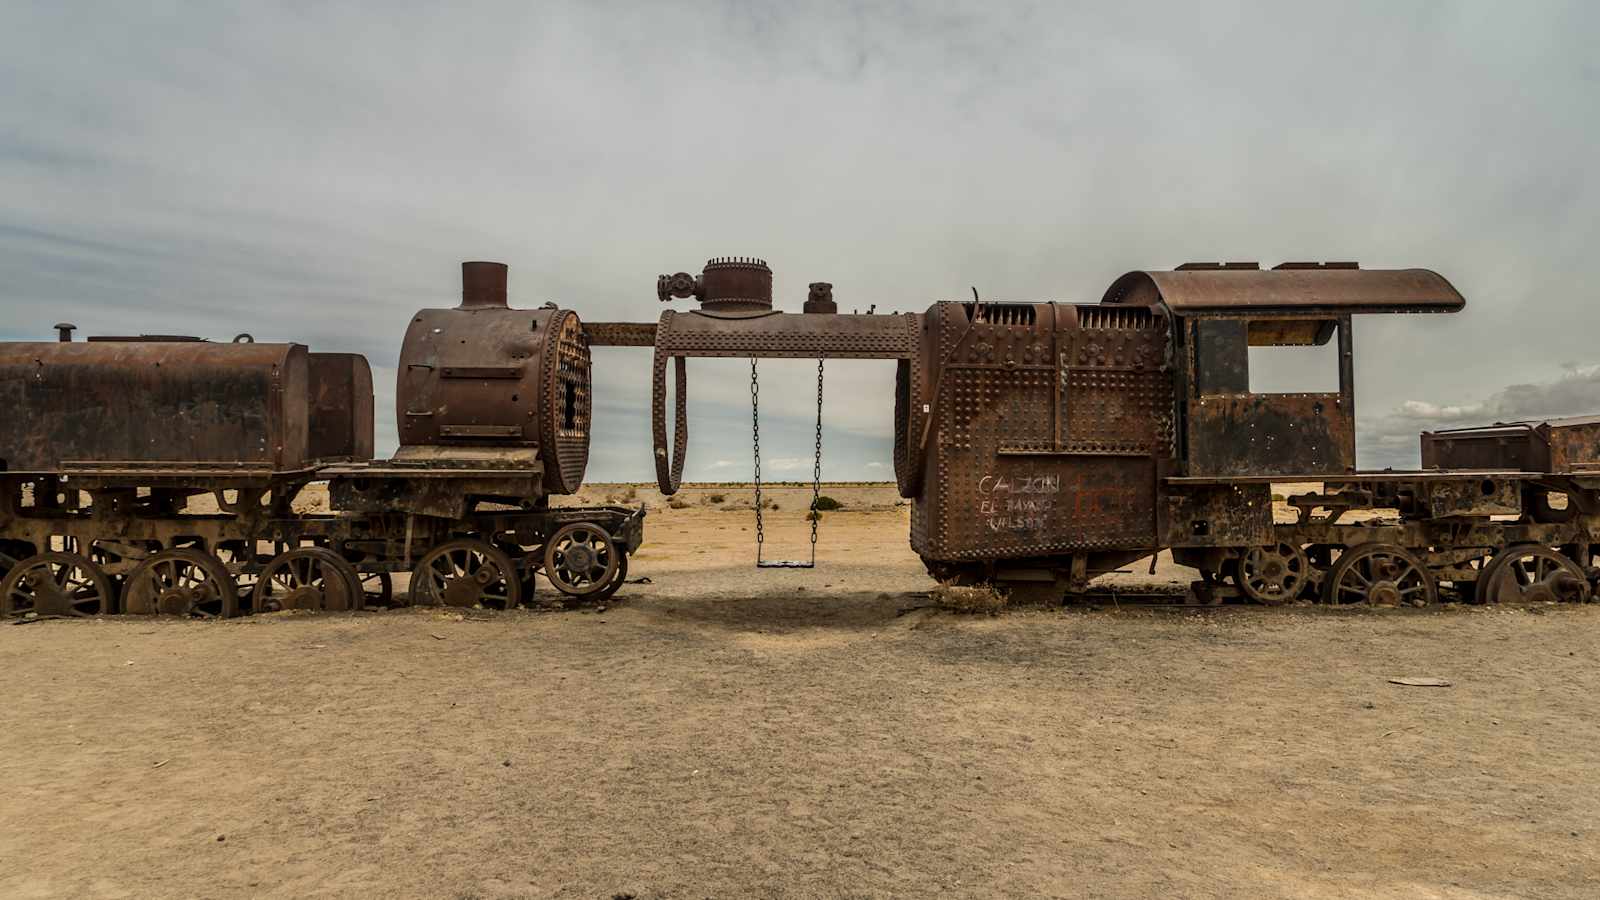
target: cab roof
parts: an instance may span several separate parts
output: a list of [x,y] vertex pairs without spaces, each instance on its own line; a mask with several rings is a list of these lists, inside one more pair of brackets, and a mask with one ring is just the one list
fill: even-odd
[[1307,264],[1290,262],[1271,270],[1262,270],[1253,263],[1190,264],[1171,271],[1133,271],[1117,279],[1105,293],[1102,304],[1149,305],[1163,304],[1177,315],[1337,316],[1367,313],[1437,313],[1461,311],[1466,301],[1444,277],[1428,269],[1361,270],[1352,263]]

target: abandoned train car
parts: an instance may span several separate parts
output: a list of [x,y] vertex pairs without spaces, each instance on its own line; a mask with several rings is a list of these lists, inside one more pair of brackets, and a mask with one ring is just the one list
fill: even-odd
[[[839,313],[830,283],[814,282],[799,314],[774,308],[771,269],[758,258],[728,257],[656,280],[659,300],[695,298],[700,307],[647,322],[583,323],[571,310],[510,308],[504,265],[464,263],[462,304],[413,316],[401,350],[396,396],[400,451],[374,461],[371,371],[359,355],[313,353],[296,344],[212,343],[178,337],[99,338],[0,344],[0,400],[12,414],[0,451],[0,614],[89,614],[118,611],[210,615],[289,608],[337,609],[397,601],[390,576],[408,571],[417,602],[514,607],[540,574],[569,596],[606,597],[624,581],[628,555],[641,543],[643,509],[552,507],[547,500],[581,486],[590,444],[590,346],[651,347],[653,460],[662,492],[678,490],[688,443],[687,358],[750,358],[778,358],[818,359],[817,480],[821,473],[823,360],[845,358],[894,360],[893,459],[899,492],[913,501],[909,541],[935,578],[1051,598],[1083,590],[1091,578],[1166,551],[1199,571],[1198,595],[1275,604],[1310,598],[1333,604],[1428,605],[1446,592],[1474,602],[1590,599],[1600,508],[1600,418],[1507,424],[1422,435],[1423,469],[1363,471],[1356,462],[1353,316],[1460,311],[1465,300],[1442,276],[1427,270],[1365,270],[1347,263],[1200,264],[1123,275],[1095,303],[940,301],[921,313]],[[1282,347],[1319,348],[1320,382],[1288,388],[1262,383],[1256,352]],[[310,481],[328,481],[332,510],[307,513],[294,503]],[[1274,517],[1273,484],[1311,485],[1286,499],[1294,521]]]
[[[1211,600],[1233,595],[1270,605],[1308,597],[1335,604],[1424,605],[1439,599],[1441,586],[1470,600],[1587,599],[1600,509],[1600,451],[1592,422],[1526,433],[1560,452],[1499,452],[1472,434],[1424,437],[1427,469],[1363,472],[1356,462],[1353,316],[1375,314],[1457,312],[1465,300],[1446,279],[1429,270],[1364,270],[1351,263],[1287,263],[1266,271],[1252,263],[1189,264],[1172,271],[1136,271],[1117,279],[1097,303],[940,301],[919,314],[840,314],[829,283],[815,282],[800,314],[773,308],[770,269],[756,258],[714,258],[698,277],[682,272],[657,279],[659,299],[696,298],[700,309],[664,312],[654,323],[600,323],[587,326],[595,345],[654,347],[653,450],[660,489],[670,495],[681,482],[686,440],[687,357],[895,359],[894,462],[900,493],[913,501],[910,542],[933,575],[945,581],[995,583],[1012,592],[1054,597],[1084,589],[1090,578],[1165,551],[1201,573],[1198,592]],[[1284,391],[1256,385],[1252,348],[1325,347],[1317,357],[1328,370],[1321,384]],[[1288,499],[1296,521],[1274,521],[1273,483],[1317,485]],[[676,399],[668,416],[669,370]]]
[[[400,449],[390,460],[374,460],[373,377],[360,355],[315,353],[296,343],[255,343],[245,334],[227,344],[169,335],[72,339],[72,326],[60,325],[58,341],[0,343],[0,406],[9,412],[0,455],[0,615],[89,615],[114,612],[214,616],[291,608],[336,610],[405,602],[509,608],[523,602],[539,573],[564,594],[591,597],[610,595],[625,579],[627,556],[642,542],[642,509],[549,506],[549,496],[577,491],[588,463],[591,359],[581,321],[570,309],[514,310],[506,301],[507,267],[497,263],[464,262],[462,303],[454,308],[423,310],[413,316],[401,350],[397,394]],[[296,501],[312,481],[328,481],[331,511],[311,513]],[[391,580],[394,572],[411,573],[411,590],[397,595]]]

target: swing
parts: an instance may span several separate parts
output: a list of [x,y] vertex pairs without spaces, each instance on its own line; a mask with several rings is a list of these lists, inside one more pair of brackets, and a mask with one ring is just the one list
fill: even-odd
[[777,568],[808,569],[815,568],[819,518],[820,480],[822,453],[823,360],[819,359],[817,365],[817,407],[813,475],[813,501],[811,505],[810,560],[764,560],[763,555],[764,536],[759,424],[759,387],[756,358],[751,357],[752,431],[753,435],[757,560],[757,568]]

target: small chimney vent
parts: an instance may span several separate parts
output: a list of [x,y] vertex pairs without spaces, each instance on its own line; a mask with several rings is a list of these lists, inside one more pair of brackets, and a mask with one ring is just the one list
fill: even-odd
[[508,266],[502,263],[483,261],[462,262],[462,299],[460,309],[507,308],[507,292]]

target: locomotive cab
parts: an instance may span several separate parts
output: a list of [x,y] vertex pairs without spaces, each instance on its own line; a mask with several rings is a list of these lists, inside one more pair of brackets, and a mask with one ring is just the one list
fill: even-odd
[[[1192,477],[1283,476],[1316,478],[1356,472],[1353,359],[1351,324],[1353,314],[1458,311],[1465,301],[1444,278],[1428,270],[1361,270],[1353,263],[1286,263],[1266,272],[1252,263],[1187,264],[1173,271],[1132,272],[1114,283],[1102,302],[1154,306],[1173,319],[1173,351],[1180,383],[1176,392],[1183,474]],[[1253,348],[1336,348],[1336,357],[1312,352],[1288,374],[1323,376],[1318,383],[1279,390],[1252,370]]]

